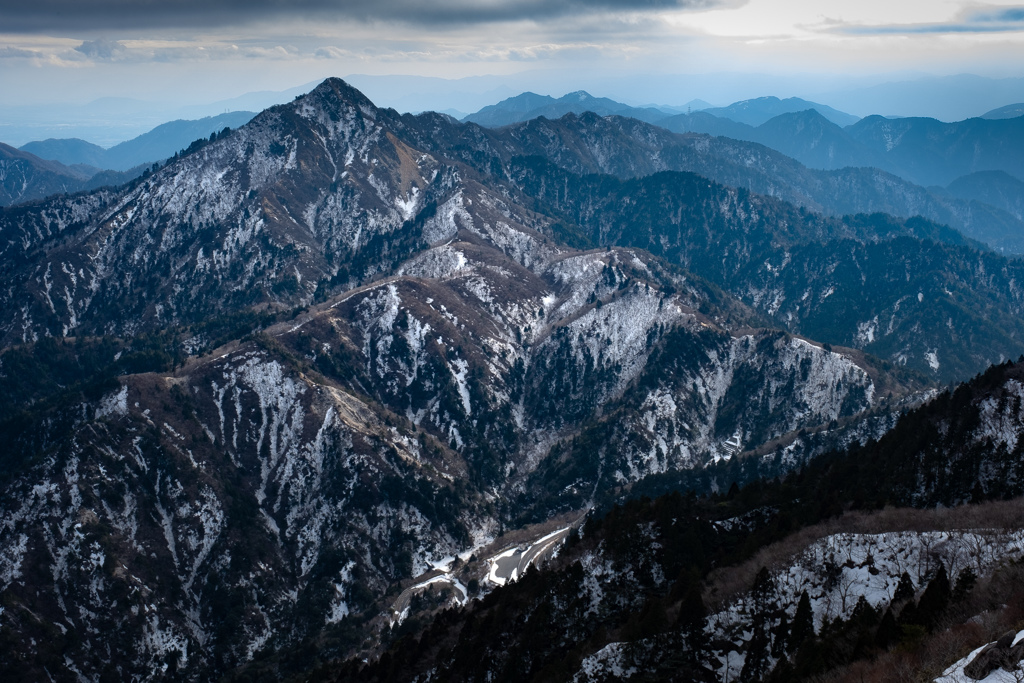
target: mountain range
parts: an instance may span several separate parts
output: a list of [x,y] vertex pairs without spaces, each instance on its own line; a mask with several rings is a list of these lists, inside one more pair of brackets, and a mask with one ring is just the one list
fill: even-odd
[[[900,139],[900,150],[881,150],[886,134],[875,129],[889,125],[885,119],[873,116],[846,130],[827,120],[853,121],[857,118],[798,98],[781,99],[769,97],[735,103],[729,107],[681,114],[651,108],[638,109],[580,91],[557,99],[525,92],[466,118],[492,126],[588,111],[603,115],[622,115],[655,122],[675,132],[696,132],[758,142],[810,167],[852,174],[848,167],[879,168],[923,185],[937,178],[958,178],[988,169],[1020,174],[1011,155],[998,151],[1002,143],[1010,144],[1017,132],[1013,121],[974,121],[991,129],[986,133],[962,124],[944,124],[928,119],[904,119],[899,124],[907,132]],[[965,181],[953,192],[940,188],[893,187],[892,179],[877,178],[871,181],[876,187],[837,202],[835,197],[807,197],[815,191],[806,189],[782,196],[813,209],[839,213],[883,211],[904,216],[918,214],[951,225],[1003,252],[1022,253],[1020,204],[1024,199],[1011,183],[1000,183],[1000,191],[974,189],[978,184]],[[73,190],[132,178],[141,172],[139,165],[168,157],[190,141],[226,126],[236,127],[252,115],[242,112],[189,122],[181,121],[167,123],[142,136],[105,151],[78,140],[51,140],[26,144],[22,150],[78,167],[78,171],[63,171],[54,179],[40,169],[31,176],[40,178],[38,187],[32,182],[22,183],[7,203],[42,197],[57,187]],[[127,178],[103,177],[85,185],[73,176],[91,172],[81,164],[119,168],[135,163],[135,169]],[[937,125],[959,141],[940,148],[951,159],[936,159],[939,147],[925,143]],[[725,116],[764,122],[755,128]],[[956,149],[975,149],[969,159]],[[768,182],[751,188],[771,192]],[[723,180],[733,184],[744,182],[734,177]]]
[[486,106],[475,113],[467,116],[461,120],[489,127],[498,127],[529,120],[542,116],[549,118],[559,118],[568,113],[580,114],[590,111],[602,116],[613,114],[630,117],[649,122],[654,122],[667,117],[670,113],[661,109],[632,107],[607,98],[597,98],[584,91],[577,91],[565,95],[557,99],[549,96],[526,92],[493,105]]
[[[972,528],[927,517],[914,528],[911,596],[894,603],[899,626],[920,627],[878,642],[879,622],[853,621],[857,595],[872,595],[871,610],[886,610],[909,559],[890,559],[872,544],[848,562],[789,535],[848,511],[987,501],[1019,495],[1020,367],[1004,361],[1024,354],[1022,265],[985,247],[973,205],[868,168],[818,172],[759,144],[665,129],[633,118],[574,113],[491,128],[430,112],[414,116],[380,108],[341,79],[327,79],[313,91],[188,148],[128,184],[0,209],[0,607],[0,671],[10,680],[87,679],[590,680],[687,666],[703,678],[761,680],[783,665],[808,678],[853,654],[791,661],[779,623],[796,623],[804,590],[816,616],[791,648],[870,637],[888,652],[921,644],[953,603],[924,598],[938,571],[934,533]],[[794,553],[782,553],[760,584],[740,570],[763,550],[786,539],[827,574],[800,576],[784,592],[767,590]],[[994,577],[1014,540],[1000,537],[980,551],[976,576]],[[893,585],[857,594],[850,569]],[[984,601],[965,584],[957,605]],[[872,518],[858,528],[867,534],[886,521]],[[950,394],[941,388],[986,373]],[[1018,219],[993,213],[1009,233]]]
[[27,152],[21,151],[0,143],[0,206],[22,203],[56,194],[80,192],[106,186],[122,185],[140,174],[145,169],[139,168],[127,172],[105,171],[82,164],[67,166],[57,161],[47,161]]
[[602,116],[619,115],[653,123],[668,119],[674,115],[703,111],[714,117],[753,126],[759,125],[781,114],[813,109],[841,127],[857,122],[859,118],[827,106],[797,98],[763,97],[734,103],[726,107],[715,107],[701,100],[694,100],[682,107],[651,106],[635,107],[606,98],[597,98],[584,91],[575,91],[559,98],[527,92],[484,107],[475,113],[464,117],[462,121],[475,123],[488,127],[497,127],[525,121],[542,116],[549,118],[559,118],[569,113],[580,114],[589,111]]
[[53,139],[25,144],[19,151],[0,142],[0,206],[23,203],[44,198],[54,194],[87,191],[102,187],[123,185],[150,171],[153,164],[157,166],[178,153],[202,143],[226,129],[243,124],[253,117],[250,112],[237,112],[195,121],[176,121],[161,125],[147,133],[108,149],[77,139]]
[[51,139],[26,143],[18,149],[44,159],[58,161],[66,165],[80,164],[106,170],[127,171],[136,167],[164,161],[197,139],[206,137],[225,128],[236,128],[248,122],[255,115],[251,112],[237,111],[195,120],[177,120],[162,124],[148,132],[107,149],[80,139]]
[[[998,248],[1019,254],[1019,206],[1024,196],[1004,181],[998,191],[975,189],[979,181],[963,180],[952,193],[943,190],[971,174],[1001,171],[1020,181],[1024,173],[1014,152],[1024,118],[1012,116],[1015,104],[994,110],[978,118],[950,124],[927,118],[888,119],[877,115],[861,119],[826,106],[796,98],[763,97],[722,107],[671,114],[665,109],[635,108],[579,91],[558,99],[527,93],[484,108],[463,120],[493,127],[544,117],[553,118],[590,111],[602,116],[617,115],[643,120],[680,133],[695,132],[760,143],[814,169],[877,168],[929,189],[916,191],[920,196],[933,195],[928,201],[941,203],[955,197],[968,203],[950,210],[914,208],[927,217],[965,229],[964,225],[952,213],[988,224],[977,230],[967,227],[966,232]],[[878,208],[899,215],[911,215],[906,208],[889,205]],[[861,205],[847,210],[870,211],[875,207]]]
[[687,115],[679,115],[660,121],[659,125],[677,132],[699,132],[758,142],[794,158],[812,168],[838,169],[850,166],[880,168],[922,186],[945,186],[963,176],[982,171],[1001,170],[1019,179],[1024,175],[1024,168],[1013,152],[1024,128],[1024,118],[980,118],[947,124],[930,118],[910,118],[890,119],[872,115],[846,127],[839,127],[813,109],[779,115],[754,127],[732,121],[725,122],[709,118],[713,110]]

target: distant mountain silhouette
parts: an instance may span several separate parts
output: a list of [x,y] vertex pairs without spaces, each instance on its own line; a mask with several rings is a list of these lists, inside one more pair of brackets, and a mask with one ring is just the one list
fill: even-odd
[[474,123],[487,127],[498,127],[530,120],[542,116],[551,119],[556,119],[569,113],[579,114],[590,111],[602,116],[613,115],[626,116],[648,122],[656,122],[668,117],[672,114],[657,108],[645,107],[634,107],[606,98],[597,98],[582,90],[566,94],[559,98],[527,92],[483,108],[477,112],[466,116],[462,121]]
[[1024,115],[1024,103],[1017,103],[1008,105],[994,109],[982,115],[980,118],[987,119],[1005,119],[1016,118]]
[[1005,211],[1019,220],[1024,219],[1024,182],[1003,171],[980,171],[956,179],[946,189],[951,196],[965,200],[983,202]]
[[70,193],[123,184],[142,173],[143,169],[138,168],[125,172],[103,170],[84,164],[65,165],[57,161],[45,160],[28,152],[0,143],[0,207],[36,200],[55,194]]
[[167,159],[199,138],[203,138],[226,127],[235,128],[245,124],[255,115],[251,112],[240,111],[194,120],[176,120],[158,126],[146,133],[107,149],[79,139],[52,139],[27,143],[19,149],[45,159],[58,161],[66,165],[85,164],[102,169],[126,171],[137,166]]
[[772,96],[736,102],[726,107],[713,108],[705,110],[709,114],[753,126],[758,126],[779,115],[803,111],[813,109],[830,121],[840,126],[847,126],[855,123],[860,119],[853,115],[839,111],[831,107],[794,97],[783,99]]
[[[814,109],[778,115],[756,127],[711,115],[713,110],[678,115],[658,121],[657,125],[677,133],[701,133],[760,143],[795,159],[812,169],[835,170],[850,167],[876,167],[921,186],[942,188],[965,176],[992,171],[1010,175],[1018,182],[1007,184],[1000,175],[982,176],[995,180],[1003,198],[993,205],[1017,215],[1012,207],[1024,202],[1024,196],[1007,200],[1011,187],[1024,186],[1024,160],[1018,152],[1024,139],[1024,118],[975,118],[950,124],[929,118],[890,119],[872,115],[844,129]],[[980,200],[979,189],[971,191],[971,199]]]
[[43,141],[34,141],[21,146],[20,150],[34,155],[42,159],[56,161],[66,165],[85,164],[97,168],[104,168],[104,158],[108,150],[100,146],[78,138],[51,138]]
[[978,171],[1001,170],[1024,180],[1024,157],[1020,153],[1024,139],[1024,118],[994,119],[974,118],[952,123],[946,123],[930,118],[912,118],[890,119],[879,116],[870,116],[845,129],[852,139],[881,156],[880,167],[921,185],[946,185],[961,176]]

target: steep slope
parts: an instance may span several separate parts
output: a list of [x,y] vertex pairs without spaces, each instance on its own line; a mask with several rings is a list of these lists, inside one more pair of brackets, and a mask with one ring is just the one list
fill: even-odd
[[1010,253],[1024,253],[1024,224],[1000,210],[946,196],[939,196],[887,172],[871,168],[847,168],[831,171],[817,171],[762,145],[725,138],[691,134],[678,135],[634,119],[585,113],[581,116],[569,115],[557,120],[537,119],[495,131],[458,124],[440,116],[402,117],[402,135],[415,147],[457,159],[493,175],[501,175],[497,168],[514,156],[539,155],[574,173],[605,173],[628,179],[667,170],[690,171],[724,184],[780,198],[806,208],[834,215],[882,212],[904,217],[919,215],[953,227],[967,235]]
[[854,216],[838,221],[802,212],[785,203],[716,185],[691,174],[664,173],[624,182],[608,176],[576,176],[532,157],[510,165],[514,181],[526,192],[580,226],[598,243],[637,247],[665,257],[725,288],[787,329],[824,342],[858,348],[944,381],[959,380],[1024,352],[1024,328],[1019,321],[1024,303],[1015,284],[1022,275],[1020,263],[969,249],[957,233],[918,219],[899,223],[882,216]]
[[[828,198],[837,211],[858,205],[897,212],[890,202],[856,200],[860,176],[850,171],[816,178],[805,168],[766,149],[722,139],[680,137],[634,120],[589,114],[552,121],[537,120],[497,132],[431,114],[414,117],[376,109],[360,94],[339,81],[328,82],[302,101],[270,109],[247,126],[154,173],[147,181],[123,192],[91,216],[69,220],[84,200],[58,199],[33,209],[0,214],[1,255],[20,264],[5,273],[0,305],[11,311],[3,331],[7,340],[26,340],[71,330],[117,332],[167,322],[189,322],[215,311],[231,311],[257,304],[289,307],[301,305],[385,272],[414,251],[445,235],[456,215],[473,215],[476,204],[462,201],[464,181],[476,177],[500,184],[514,153],[540,153],[573,172],[601,171],[632,177],[665,168],[692,168],[705,175],[816,206],[808,192]],[[895,179],[871,176],[898,204],[908,199]],[[518,222],[540,230],[551,221],[515,207]],[[943,213],[921,189],[919,212]],[[131,263],[131,279],[116,276],[113,264]]]
[[[959,287],[979,289],[969,304],[985,334],[1015,315],[1014,270],[1001,258],[973,250],[959,233],[935,224],[876,216],[837,220],[680,171],[637,178],[651,166],[713,157],[699,137],[683,138],[640,122],[586,115],[490,130],[434,114],[411,116],[379,109],[339,79],[327,80],[308,95],[262,113],[245,126],[193,150],[130,186],[4,210],[0,223],[5,331],[0,388],[16,404],[3,407],[0,504],[0,663],[6,676],[217,678],[247,664],[266,677],[291,675],[322,659],[372,652],[430,585],[447,582],[438,604],[466,603],[471,588],[448,574],[511,527],[601,503],[651,479],[689,472],[727,484],[753,460],[783,473],[830,443],[862,443],[879,434],[928,384],[851,348],[827,347],[773,328],[767,296],[741,291],[755,310],[708,280],[764,284],[762,269],[790,279],[786,254],[848,250],[854,263],[906,276],[907,255],[935,254],[932,269],[948,287],[953,252],[974,269]],[[577,175],[564,169],[614,170],[633,179]],[[96,367],[75,383],[66,382],[84,362]],[[814,288],[834,272],[823,259]],[[995,347],[978,333],[973,344],[987,354]],[[789,283],[783,302],[801,301]]]
[[[43,670],[134,676],[167,665],[166,673],[208,677],[268,653],[283,658],[316,642],[339,654],[358,650],[388,586],[428,570],[432,562],[486,544],[516,512],[508,507],[555,440],[570,438],[582,423],[632,388],[657,347],[689,359],[684,368],[660,363],[659,416],[681,424],[717,407],[692,401],[690,360],[719,391],[742,391],[734,376],[762,383],[775,401],[742,414],[760,424],[759,439],[844,414],[855,415],[873,407],[873,379],[850,358],[774,334],[733,337],[699,310],[725,321],[729,312],[712,304],[703,288],[628,250],[571,252],[527,229],[467,222],[447,241],[402,263],[396,276],[355,289],[252,338],[191,360],[174,372],[123,376],[102,396],[43,413],[23,427],[4,463],[18,472],[3,492],[3,634],[9,675],[32,676]],[[726,432],[680,433],[672,441],[677,451],[658,468],[626,468],[599,485],[603,489],[666,467],[692,467],[725,453]],[[847,379],[845,386],[824,378],[814,397],[791,383],[805,362]],[[62,625],[67,633],[30,648],[30,640]],[[801,403],[780,411],[792,390],[801,393]],[[725,352],[735,359],[723,372],[717,359]]]
[[911,181],[925,186],[936,185],[944,186],[958,177],[979,171],[1002,170],[1019,179],[1024,179],[1024,165],[1016,152],[1024,138],[1024,118],[991,119],[977,118],[951,123],[925,118],[886,119],[880,116],[870,116],[849,127],[846,131],[854,140],[883,157],[886,168]]
[[44,160],[30,153],[18,150],[0,143],[0,207],[29,201],[60,193],[76,192],[88,188],[90,179],[95,175],[98,169],[87,167],[69,167],[57,162]]
[[945,188],[953,196],[965,200],[981,202],[998,208],[1019,219],[1024,218],[1024,182],[1003,171],[980,171],[956,179]]
[[[46,335],[76,338],[77,356],[108,370],[67,391],[31,385],[33,346],[10,348],[2,356],[9,395],[20,397],[0,427],[6,441],[0,524],[0,631],[5,675],[25,678],[58,675],[214,678],[253,660],[268,661],[281,675],[308,667],[310,651],[339,656],[357,652],[383,634],[380,614],[399,589],[447,557],[474,552],[524,515],[532,497],[549,496],[537,481],[588,423],[639,405],[635,418],[621,423],[633,450],[573,462],[605,473],[576,483],[579,497],[555,501],[561,506],[581,505],[652,473],[701,466],[798,430],[892,411],[877,395],[882,386],[902,397],[915,391],[853,352],[827,349],[776,331],[752,328],[759,316],[709,284],[636,249],[576,249],[562,241],[589,242],[573,225],[537,211],[515,187],[402,142],[403,122],[441,121],[382,112],[340,81],[330,79],[308,96],[263,113],[248,125],[183,157],[130,188],[58,199],[5,213],[8,296],[27,311],[7,339],[50,346]],[[209,321],[248,311],[249,330],[274,317],[291,318],[223,344],[232,327]],[[52,373],[57,386],[74,369]]]
[[[398,262],[425,238],[442,239],[460,205],[457,172],[426,155],[416,154],[380,127],[371,103],[351,89],[339,100],[340,81],[328,82],[298,103],[269,109],[247,126],[156,172],[145,182],[109,198],[107,204],[80,223],[64,220],[79,199],[57,199],[35,211],[5,213],[1,255],[24,265],[7,276],[5,307],[19,300],[37,302],[4,328],[7,338],[32,339],[47,333],[67,334],[72,330],[132,330],[156,321],[174,322],[261,303],[293,305],[311,301],[316,291],[332,280],[352,284]],[[437,217],[437,207],[455,197]]]
[[[1024,415],[1019,404],[1024,365],[1006,363],[907,415],[881,440],[820,459],[784,480],[763,481],[708,497],[673,493],[654,500],[634,500],[591,518],[578,535],[573,535],[546,569],[526,573],[517,583],[498,588],[463,611],[443,613],[421,631],[407,634],[376,661],[335,664],[316,672],[325,681],[529,680],[575,681],[672,679],[712,681],[749,680],[890,680],[895,670],[917,678],[934,677],[1017,622],[1024,608],[1017,557],[1021,549],[1022,487],[1019,438],[1024,432]],[[1012,497],[1011,502],[981,503]]]

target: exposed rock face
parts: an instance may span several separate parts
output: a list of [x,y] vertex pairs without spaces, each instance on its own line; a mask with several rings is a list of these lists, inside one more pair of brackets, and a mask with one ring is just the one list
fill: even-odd
[[964,669],[964,673],[969,677],[975,680],[983,680],[998,668],[1011,672],[1019,670],[1021,661],[1024,657],[1024,641],[1013,645],[1017,633],[1012,631],[1006,634],[997,641],[986,646],[978,653]]

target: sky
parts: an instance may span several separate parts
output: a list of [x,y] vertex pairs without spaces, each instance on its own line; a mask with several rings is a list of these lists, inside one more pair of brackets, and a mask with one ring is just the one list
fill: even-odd
[[[1000,0],[599,0],[36,0],[0,0],[0,136],[13,108],[40,105],[79,105],[101,98],[132,98],[173,108],[222,101],[254,91],[282,91],[333,76],[353,76],[377,103],[405,110],[452,108],[467,112],[527,89],[556,96],[579,89],[633,104],[683,104],[697,97],[721,106],[737,99],[766,95],[815,97],[856,107],[860,101],[850,95],[886,83],[972,74],[993,79],[1024,78],[1024,3]],[[893,111],[852,113],[903,114],[898,103],[868,101],[860,106],[890,107]]]

